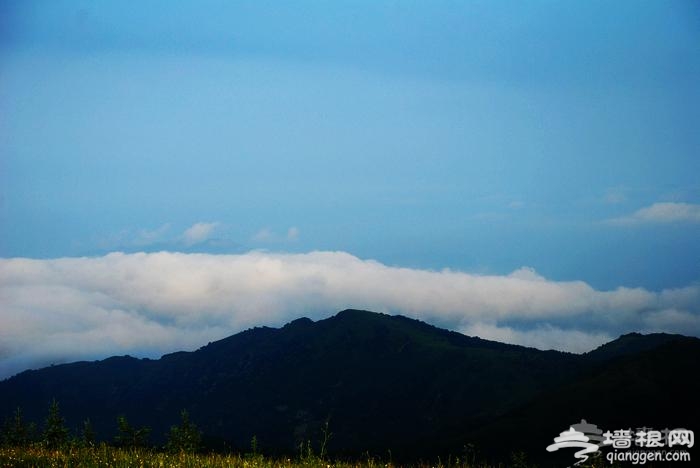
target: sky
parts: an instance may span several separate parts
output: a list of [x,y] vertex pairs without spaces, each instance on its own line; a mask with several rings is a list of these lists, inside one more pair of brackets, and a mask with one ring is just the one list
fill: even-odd
[[120,354],[153,357],[180,349],[191,349],[255,325],[279,326],[302,315],[321,320],[348,306],[410,316],[471,335],[542,348],[584,352],[629,331],[700,334],[700,5],[694,1],[333,1],[141,1],[0,1],[0,379],[28,367]]

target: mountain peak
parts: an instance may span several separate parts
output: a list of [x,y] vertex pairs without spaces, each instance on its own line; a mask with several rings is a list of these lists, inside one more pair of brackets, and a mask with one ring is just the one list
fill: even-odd
[[386,314],[358,309],[344,309],[336,314],[334,317],[339,318],[375,318],[381,316],[389,316]]
[[652,350],[667,343],[675,341],[692,339],[679,334],[658,333],[644,334],[636,332],[632,332],[623,335],[612,341],[604,344],[593,350],[583,355],[589,358],[596,361],[612,359],[624,356]]
[[[196,351],[171,353],[155,361],[118,356],[97,362],[73,363],[21,374],[0,383],[0,421],[21,406],[28,420],[42,421],[47,401],[59,400],[68,425],[75,427],[89,417],[100,440],[112,438],[116,416],[122,414],[135,424],[151,426],[154,434],[166,434],[184,407],[210,441],[243,448],[256,435],[273,451],[293,453],[302,441],[313,440],[331,416],[334,436],[328,449],[347,454],[390,451],[408,458],[461,450],[465,440],[475,440],[485,449],[501,449],[503,427],[519,427],[506,417],[533,403],[538,418],[548,412],[535,405],[539,400],[569,402],[572,394],[589,395],[593,389],[613,396],[620,377],[632,388],[644,390],[647,400],[657,399],[659,384],[645,385],[647,381],[664,381],[664,392],[681,390],[681,398],[663,400],[672,415],[675,406],[686,408],[698,389],[691,376],[700,351],[699,340],[664,334],[628,334],[583,356],[505,344],[467,336],[403,316],[348,309],[321,321],[301,317],[280,328],[256,327],[209,344]],[[572,421],[564,409],[551,414],[553,419],[568,416],[543,427],[548,434],[533,433],[531,447],[539,447],[552,435],[548,432]],[[597,398],[580,402],[587,405],[585,415],[601,422]],[[622,374],[629,362],[611,359],[625,354],[642,363],[629,374]],[[684,349],[653,349],[670,341],[683,339]],[[602,381],[589,382],[590,369],[606,372]],[[659,359],[649,359],[662,355],[662,377],[657,378]],[[616,404],[621,409],[629,397],[625,393]],[[638,412],[639,405],[627,405],[628,410]],[[584,388],[583,392],[568,392],[569,388]]]
[[310,325],[314,324],[314,321],[309,318],[305,317],[301,317],[285,324],[283,328],[297,328],[306,327]]

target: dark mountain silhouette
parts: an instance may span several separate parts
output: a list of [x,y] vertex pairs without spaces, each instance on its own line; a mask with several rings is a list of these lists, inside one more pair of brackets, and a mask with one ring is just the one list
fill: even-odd
[[[700,381],[697,377],[697,363],[700,358],[700,339],[664,334],[642,335],[634,333],[618,339],[582,356],[582,360],[594,358],[595,365],[584,364],[575,379],[554,386],[520,407],[461,437],[493,452],[504,441],[509,441],[510,450],[522,450],[532,454],[541,464],[561,460],[564,466],[572,460],[570,452],[565,454],[549,454],[544,452],[543,441],[550,443],[559,432],[584,419],[610,431],[646,427],[658,430],[678,428],[693,428],[700,419],[700,410],[696,399],[700,392]],[[601,352],[609,353],[610,360],[603,360]]]
[[647,335],[643,335],[639,333],[631,333],[621,336],[617,339],[601,346],[592,351],[584,354],[589,360],[597,362],[611,360],[615,358],[637,354],[641,352],[651,350],[669,342],[673,342],[685,337],[681,335],[660,333]]
[[157,360],[115,357],[95,362],[81,362],[24,372],[0,383],[0,416],[9,416],[19,405],[29,420],[43,421],[49,402],[55,397],[70,427],[77,428],[89,417],[99,438],[111,440],[116,431],[116,417],[124,414],[133,425],[148,425],[153,429],[154,441],[178,420],[181,409],[187,409],[211,446],[246,450],[255,435],[260,449],[273,453],[294,452],[304,440],[319,444],[326,421],[331,435],[327,449],[336,456],[357,456],[368,452],[400,459],[462,453],[466,445],[474,443],[485,456],[507,458],[512,450],[524,450],[546,458],[545,447],[564,429],[583,418],[602,426],[617,429],[636,425],[686,427],[698,420],[698,408],[693,400],[700,390],[695,374],[700,351],[700,340],[676,335],[626,335],[583,356],[503,344],[440,329],[417,320],[349,309],[325,320],[298,319],[280,328],[254,328],[208,345],[196,351],[171,353]]

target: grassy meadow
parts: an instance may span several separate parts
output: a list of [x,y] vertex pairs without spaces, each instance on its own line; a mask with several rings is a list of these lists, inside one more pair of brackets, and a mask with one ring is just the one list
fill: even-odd
[[[112,467],[135,468],[177,467],[182,468],[222,468],[226,467],[251,468],[398,468],[402,465],[368,456],[363,459],[351,461],[332,460],[309,453],[290,458],[276,458],[255,454],[182,453],[172,453],[142,448],[120,448],[105,444],[101,444],[93,447],[68,447],[61,449],[50,449],[40,445],[25,447],[0,447],[0,468],[44,467],[59,468],[77,467],[94,468]],[[416,468],[536,468],[536,465],[527,462],[523,454],[512,457],[510,463],[493,465],[473,460],[454,458],[443,460],[437,460],[431,463],[421,462],[409,465]],[[583,468],[600,468],[604,466],[613,468],[617,465],[608,465],[603,458],[579,465]]]
[[[142,468],[170,467],[193,468],[197,467],[210,468],[236,467],[247,468],[277,467],[282,468],[327,468],[331,467],[344,468],[364,467],[371,468],[389,468],[398,466],[391,462],[383,461],[370,457],[356,461],[333,461],[311,454],[289,458],[274,458],[256,454],[178,453],[161,452],[149,449],[127,449],[114,447],[106,444],[101,444],[94,447],[75,447],[59,449],[49,449],[40,445],[28,447],[0,447],[0,468],[19,467],[107,467]],[[446,461],[432,464],[416,464],[420,467],[493,468],[489,465],[457,459],[451,459]],[[524,467],[529,465],[516,463],[512,466]]]

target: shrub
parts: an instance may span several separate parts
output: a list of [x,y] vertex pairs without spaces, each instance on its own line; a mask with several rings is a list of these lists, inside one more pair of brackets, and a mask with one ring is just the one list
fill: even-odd
[[54,449],[64,447],[68,440],[69,432],[65,425],[65,419],[61,416],[59,406],[56,400],[54,398],[49,407],[49,413],[45,425],[42,442],[49,448]]
[[151,429],[145,426],[137,429],[130,425],[125,416],[122,415],[117,418],[118,432],[115,438],[115,446],[126,448],[131,448],[146,447],[151,430]]
[[200,450],[201,440],[201,433],[196,426],[190,421],[188,412],[182,409],[181,416],[181,423],[177,426],[172,426],[168,435],[168,441],[165,447],[172,452],[185,452],[192,453]]
[[27,445],[33,441],[36,430],[34,423],[28,424],[24,421],[22,409],[18,407],[11,418],[7,419],[4,424],[2,434],[2,444],[6,446],[19,447]]

